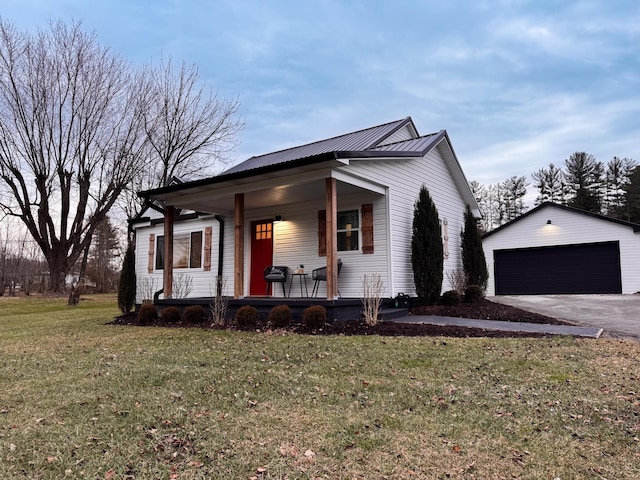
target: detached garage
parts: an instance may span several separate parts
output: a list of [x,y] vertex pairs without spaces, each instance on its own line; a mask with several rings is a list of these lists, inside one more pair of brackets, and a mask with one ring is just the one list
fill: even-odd
[[640,291],[640,225],[630,223],[556,204],[546,202],[518,218],[486,234],[483,238],[483,246],[490,276],[487,295],[583,294],[607,294],[634,293]]

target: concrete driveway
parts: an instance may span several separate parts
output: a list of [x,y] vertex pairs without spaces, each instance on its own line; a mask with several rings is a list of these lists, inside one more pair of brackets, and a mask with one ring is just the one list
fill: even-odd
[[502,296],[488,297],[489,300],[567,321],[576,325],[600,327],[605,330],[603,336],[617,338],[629,338],[640,341],[640,295],[538,295],[516,296]]

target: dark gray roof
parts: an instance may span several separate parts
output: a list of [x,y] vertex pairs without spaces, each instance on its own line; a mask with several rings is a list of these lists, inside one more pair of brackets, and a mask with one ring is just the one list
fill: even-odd
[[441,135],[445,131],[440,131],[440,132],[427,135],[413,139],[407,140],[385,145],[379,146],[371,150],[377,152],[423,152],[431,148],[434,141],[440,141]]
[[[251,158],[215,176],[140,192],[140,196],[149,198],[158,195],[216,184],[235,179],[246,178],[259,174],[289,169],[295,166],[302,166],[339,159],[354,159],[423,156],[443,139],[448,138],[445,130],[420,137],[410,116],[403,119],[312,143]],[[393,138],[393,135],[405,126],[409,126],[409,133],[413,138],[392,143],[383,144]]]
[[382,142],[405,125],[410,124],[415,128],[410,116],[403,119],[334,137],[295,147],[250,158],[243,162],[225,171],[223,175],[260,168],[331,152],[362,151],[373,149]]

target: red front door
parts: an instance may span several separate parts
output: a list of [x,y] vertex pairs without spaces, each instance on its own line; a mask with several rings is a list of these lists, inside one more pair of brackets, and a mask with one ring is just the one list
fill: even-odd
[[273,253],[273,224],[271,220],[260,221],[252,222],[251,233],[251,257],[250,280],[250,295],[265,295],[267,285],[264,279],[263,272],[266,267],[272,265]]

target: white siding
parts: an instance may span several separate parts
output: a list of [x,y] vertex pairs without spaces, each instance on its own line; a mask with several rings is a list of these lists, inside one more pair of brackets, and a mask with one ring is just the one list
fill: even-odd
[[[268,218],[273,218],[275,214],[282,215],[284,221],[274,224],[274,253],[273,264],[287,266],[293,272],[301,263],[305,268],[305,273],[309,274],[307,278],[308,291],[310,295],[314,284],[311,278],[312,269],[326,266],[326,256],[318,256],[318,211],[325,209],[324,198],[318,198],[315,202],[299,203],[246,211],[245,216],[246,223],[245,250],[245,295],[248,295],[249,288],[250,248],[249,227],[252,221]],[[365,273],[379,273],[384,283],[388,288],[387,262],[386,205],[384,197],[363,190],[361,194],[338,197],[338,211],[355,209],[360,210],[363,203],[373,203],[374,231],[374,254],[364,254],[360,251],[338,252],[338,257],[344,263],[338,280],[340,293],[343,297],[360,298],[362,288],[362,278]],[[326,298],[326,284],[322,281],[319,286],[318,298]],[[299,281],[292,285],[291,296],[300,296]]]
[[[441,220],[447,219],[449,238],[448,246],[449,256],[444,261],[444,274],[443,290],[450,290],[447,273],[461,268],[460,249],[460,233],[465,205],[440,150],[441,146],[434,149],[423,158],[359,159],[337,169],[386,187],[387,196],[362,189],[348,195],[338,195],[338,210],[361,209],[362,204],[373,203],[374,239],[374,254],[364,254],[360,251],[337,253],[343,264],[338,282],[341,295],[346,298],[360,298],[362,294],[362,279],[365,274],[381,274],[385,289],[384,296],[392,297],[401,292],[415,295],[411,263],[411,240],[414,205],[422,185],[426,185],[436,205]],[[287,265],[292,271],[303,263],[307,277],[309,294],[313,286],[311,275],[312,270],[326,265],[326,257],[318,256],[318,211],[326,208],[324,195],[310,201],[281,205],[245,210],[245,249],[244,296],[248,295],[250,283],[249,275],[251,262],[250,229],[252,221],[272,218],[277,214],[283,216],[284,221],[274,225],[274,265]],[[175,232],[189,231],[209,225],[213,226],[212,264],[211,272],[187,271],[194,279],[194,289],[190,297],[209,296],[217,271],[219,231],[218,222],[212,218],[176,224]],[[136,270],[140,279],[154,278],[158,289],[162,286],[162,272],[147,274],[148,233],[162,234],[163,225],[150,226],[137,229]],[[225,216],[223,275],[226,281],[226,295],[233,295],[234,261],[234,218]],[[321,282],[318,297],[326,297],[326,284]],[[292,296],[301,295],[297,281],[292,288]],[[411,133],[404,129],[396,133],[401,137]]]
[[[551,206],[545,206],[498,232],[484,239],[483,246],[489,272],[488,295],[495,295],[494,261],[493,250],[577,244],[611,241],[619,241],[621,266],[622,293],[630,294],[640,291],[640,234],[634,233],[632,228],[606,220]],[[552,223],[547,225],[549,219]]]
[[447,273],[462,268],[460,253],[460,233],[463,223],[465,204],[453,180],[448,167],[438,148],[435,148],[424,157],[398,160],[379,160],[363,162],[353,162],[348,168],[369,179],[388,185],[388,193],[390,209],[391,249],[391,268],[392,274],[391,297],[402,291],[415,296],[415,290],[411,265],[411,241],[414,206],[422,184],[426,185],[439,213],[441,220],[446,218],[448,222],[449,245],[449,256],[444,261],[444,271],[443,291],[450,289]]
[[[188,297],[201,297],[210,296],[214,285],[217,271],[219,236],[219,225],[215,218],[209,217],[202,219],[197,219],[181,222],[176,222],[174,226],[174,235],[196,231],[203,231],[203,249],[204,247],[204,229],[208,226],[212,227],[211,266],[211,271],[206,271],[202,268],[174,269],[174,278],[184,275],[190,277],[192,284],[192,290]],[[145,290],[154,291],[160,290],[163,285],[163,270],[156,270],[150,275],[148,271],[149,235],[154,234],[156,238],[165,234],[163,224],[150,225],[152,226],[137,228],[136,233],[136,264],[137,290],[136,303],[142,302]],[[233,289],[233,285],[227,285],[227,292]]]

